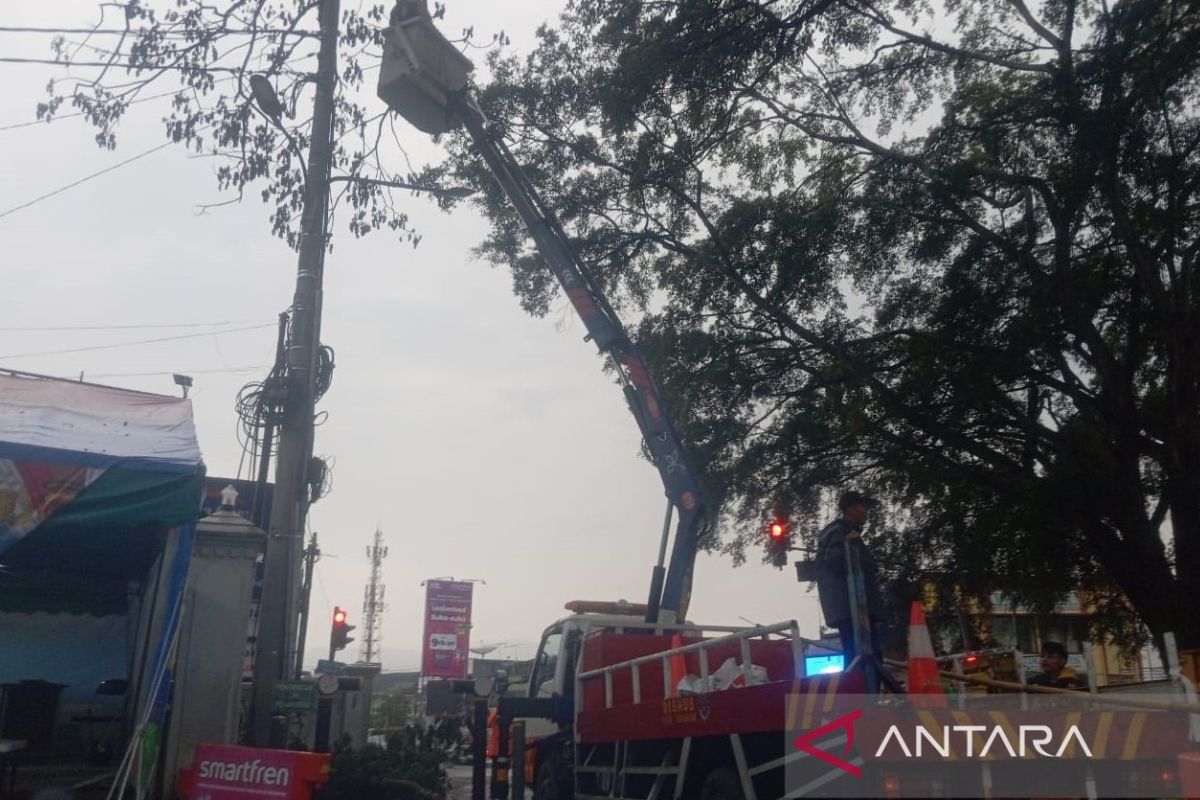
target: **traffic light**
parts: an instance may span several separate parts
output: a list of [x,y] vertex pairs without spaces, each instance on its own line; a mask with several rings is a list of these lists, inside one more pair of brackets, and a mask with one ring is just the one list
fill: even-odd
[[348,636],[349,632],[354,630],[356,626],[348,624],[347,612],[339,607],[335,607],[333,612],[330,643],[331,660],[334,652],[344,649],[354,639]]
[[788,554],[791,548],[791,533],[787,520],[776,518],[769,523],[768,530],[769,553],[773,565],[780,568],[786,566],[788,559]]

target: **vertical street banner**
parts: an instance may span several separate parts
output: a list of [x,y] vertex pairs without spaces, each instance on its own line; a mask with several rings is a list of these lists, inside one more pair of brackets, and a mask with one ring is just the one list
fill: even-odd
[[422,673],[425,677],[444,678],[463,678],[467,677],[469,654],[469,640],[473,583],[429,579],[426,583],[426,597],[424,635],[422,646]]

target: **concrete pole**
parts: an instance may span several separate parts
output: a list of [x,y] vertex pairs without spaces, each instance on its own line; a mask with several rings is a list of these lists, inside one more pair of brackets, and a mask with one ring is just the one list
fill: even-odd
[[312,451],[315,382],[322,296],[323,261],[326,244],[326,222],[332,154],[332,133],[337,75],[339,0],[321,0],[319,12],[321,36],[315,85],[315,97],[296,285],[292,311],[292,336],[286,353],[288,371],[287,396],[280,435],[255,659],[251,733],[254,745],[265,746],[270,740],[273,685],[290,671],[292,645],[297,622],[299,571],[308,501],[307,472]]

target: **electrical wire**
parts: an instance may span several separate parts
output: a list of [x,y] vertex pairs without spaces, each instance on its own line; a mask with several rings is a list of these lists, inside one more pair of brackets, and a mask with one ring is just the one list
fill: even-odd
[[[60,120],[85,116],[88,112],[81,111],[67,114],[55,115],[49,119],[42,119],[0,126],[0,132],[40,125],[51,124]],[[176,90],[134,99],[129,101],[124,105],[129,106],[175,96],[186,91],[186,86]],[[223,78],[214,82],[214,85],[229,82],[233,78]],[[98,98],[97,102],[106,102]]]
[[216,334],[241,332],[272,327],[275,323],[267,323],[258,325],[166,337],[85,347],[5,355],[0,356],[0,360],[7,360],[39,356],[67,354],[125,347],[210,336]]
[[333,372],[335,365],[335,354],[333,348],[323,344],[318,350],[317,366],[314,384],[314,400],[319,400],[328,390],[332,382]]
[[173,370],[138,372],[89,374],[87,378],[98,378],[138,377],[168,375],[181,374],[191,376],[203,374],[220,374],[250,372],[267,368],[271,365],[252,365],[254,366],[189,370]]
[[97,177],[101,176],[176,144],[173,140],[166,142],[85,177],[0,213],[0,218],[6,217],[16,212],[34,205],[78,186]]
[[331,492],[333,487],[332,472],[337,460],[330,456],[315,456],[311,459],[307,478],[310,504],[314,504]]
[[[255,474],[255,466],[272,457],[284,416],[287,396],[287,363],[277,355],[277,360],[264,380],[247,383],[239,391],[235,399],[234,408],[238,418],[237,438],[243,452],[242,461],[239,465],[239,478],[244,461],[249,457],[251,477]],[[266,430],[268,423],[273,426],[274,433],[267,442]],[[290,315],[285,332],[285,341],[290,331]]]
[[107,325],[53,326],[0,326],[0,331],[9,332],[79,331],[119,330],[138,329],[164,329],[206,327],[218,327],[234,325],[267,324],[267,320],[227,320],[212,322],[187,323],[137,324]]
[[201,72],[218,72],[232,74],[242,73],[241,67],[202,66],[152,65],[132,65],[115,62],[100,62],[66,61],[41,58],[9,57],[0,57],[0,63],[29,64],[38,64],[63,67],[90,67],[123,69],[139,72],[160,72],[164,71]]
[[[74,34],[136,35],[152,29],[147,28],[139,29],[65,28],[26,26],[0,26],[0,33],[29,33]],[[279,29],[259,29],[255,30],[221,29],[198,34],[193,31],[155,31],[155,36],[180,37],[192,36],[197,39],[205,35],[212,37],[230,35],[294,35],[308,37],[319,37],[320,33],[311,31]]]
[[[282,360],[273,366],[264,380],[249,382],[242,387],[235,399],[234,408],[240,422],[236,431],[242,455],[238,470],[239,477],[248,457],[252,472],[254,465],[272,457],[285,414],[290,380],[286,362]],[[309,484],[307,488],[310,503],[314,503],[332,491],[333,459],[313,456],[309,465]],[[319,400],[330,387],[335,366],[335,355],[332,347],[321,345],[316,349],[316,363],[313,378],[313,400]],[[314,426],[321,424],[328,415],[324,410],[314,415]],[[293,337],[289,319],[284,342],[285,350]],[[269,438],[265,432],[269,425],[274,432]],[[260,447],[262,452],[256,456],[253,452]]]

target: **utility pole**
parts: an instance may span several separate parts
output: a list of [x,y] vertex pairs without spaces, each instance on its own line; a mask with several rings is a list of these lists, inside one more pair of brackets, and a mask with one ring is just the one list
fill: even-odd
[[273,687],[289,670],[297,620],[299,565],[308,500],[308,468],[312,453],[315,382],[319,342],[324,252],[326,247],[327,212],[332,151],[340,0],[319,0],[320,36],[313,115],[290,339],[286,355],[287,389],[277,457],[254,675],[251,734],[252,742],[259,747],[271,745]]
[[308,547],[304,550],[304,561],[305,567],[300,610],[300,620],[297,638],[295,669],[295,677],[299,679],[303,671],[303,664],[310,607],[311,590],[315,564],[319,560],[320,552],[317,540],[317,532],[314,531],[311,535]]
[[385,605],[384,601],[385,585],[380,582],[382,561],[388,554],[388,549],[383,543],[381,530],[377,527],[374,537],[373,545],[368,547],[366,551],[371,563],[370,579],[364,593],[363,616],[365,628],[365,635],[361,644],[360,658],[363,662],[374,663],[379,652],[378,642],[381,637],[381,622]]

